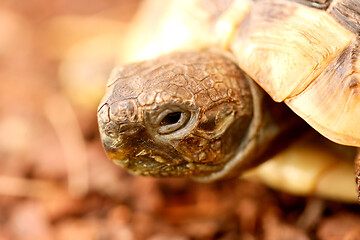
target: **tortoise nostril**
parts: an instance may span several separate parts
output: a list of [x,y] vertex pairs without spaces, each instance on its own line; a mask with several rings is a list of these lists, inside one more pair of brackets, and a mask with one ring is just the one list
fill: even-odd
[[100,129],[100,132],[104,131],[105,135],[111,138],[117,138],[118,136],[119,130],[118,132],[119,126],[113,122],[110,122],[108,123],[103,126],[103,129]]
[[168,114],[161,120],[160,125],[161,126],[170,125],[178,123],[181,118],[182,114],[182,112],[173,112]]
[[131,123],[129,124],[121,124],[119,128],[119,134],[121,135],[125,135],[129,136],[136,135],[145,130],[144,129],[141,125],[135,124],[131,124]]
[[135,137],[141,135],[141,132],[144,132],[144,127],[138,124],[130,123],[125,123],[119,124],[115,122],[111,122],[107,124],[106,124],[104,128],[104,131],[105,135],[111,138],[116,139],[114,138],[119,138],[135,136]]

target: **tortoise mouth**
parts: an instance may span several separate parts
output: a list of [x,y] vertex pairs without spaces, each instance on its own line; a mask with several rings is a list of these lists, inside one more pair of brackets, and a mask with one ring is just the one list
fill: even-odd
[[159,156],[155,156],[153,157],[138,157],[122,159],[112,159],[115,164],[124,168],[136,175],[148,176],[157,177],[182,177],[187,175],[191,175],[192,173],[190,169],[190,165],[184,162],[176,164],[162,163],[155,160],[161,157]]
[[171,156],[165,153],[152,150],[150,154],[138,154],[134,156],[125,155],[120,153],[108,153],[110,158],[115,164],[124,168],[136,175],[156,177],[198,177],[207,176],[224,168],[224,164],[218,164],[212,165],[208,163],[204,163],[192,162],[186,160],[180,157]]

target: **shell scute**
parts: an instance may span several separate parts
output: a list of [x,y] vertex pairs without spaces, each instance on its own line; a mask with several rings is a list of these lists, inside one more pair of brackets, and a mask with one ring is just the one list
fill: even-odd
[[232,49],[239,63],[240,67],[254,79],[261,86],[270,94],[275,101],[282,101],[303,91],[326,67],[334,59],[346,48],[355,37],[353,33],[345,29],[328,14],[325,11],[309,7],[292,1],[284,0],[259,0],[254,5],[249,14],[245,19],[238,27],[238,31],[232,43]]
[[309,123],[313,127],[328,138],[336,142],[347,145],[356,146],[360,146],[360,86],[359,82],[360,78],[360,39],[357,38],[352,41],[351,45],[344,50],[303,92],[285,101],[293,110],[296,113]]

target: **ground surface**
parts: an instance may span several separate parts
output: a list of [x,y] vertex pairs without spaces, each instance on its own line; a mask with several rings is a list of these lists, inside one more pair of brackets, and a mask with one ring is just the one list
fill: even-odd
[[56,0],[50,1],[30,0],[26,1],[6,0],[0,3],[0,202],[0,240],[19,239],[25,240],[70,239],[150,239],[154,240],[171,239],[181,240],[190,239],[265,239],[269,240],[288,239],[354,240],[360,238],[360,208],[356,205],[350,205],[309,198],[301,198],[273,191],[258,183],[235,180],[211,184],[200,184],[185,180],[155,179],[131,176],[107,160],[100,144],[96,123],[96,106],[103,89],[104,82],[115,62],[120,61],[113,54],[134,13],[138,1],[114,0],[94,1],[76,1]]

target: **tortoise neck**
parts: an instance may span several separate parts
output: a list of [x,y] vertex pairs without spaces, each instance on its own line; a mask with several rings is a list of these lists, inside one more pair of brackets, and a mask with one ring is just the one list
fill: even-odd
[[294,113],[283,103],[276,103],[255,83],[249,77],[248,79],[250,83],[253,97],[254,107],[254,116],[246,137],[244,141],[239,147],[235,156],[229,161],[224,169],[209,176],[198,178],[195,179],[204,182],[210,182],[216,180],[234,177],[239,175],[248,170],[264,162],[286,148],[302,135],[311,129],[309,125]]

